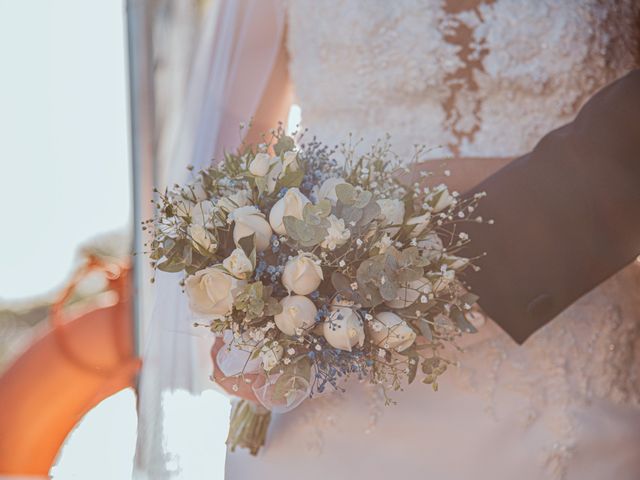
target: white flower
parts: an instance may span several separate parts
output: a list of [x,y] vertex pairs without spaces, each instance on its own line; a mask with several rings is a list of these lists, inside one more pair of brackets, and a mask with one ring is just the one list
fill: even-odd
[[431,215],[428,211],[422,215],[413,217],[406,221],[407,225],[416,225],[410,233],[410,237],[416,237],[422,233],[428,225]]
[[[410,347],[414,342],[416,338],[416,334],[412,328],[404,320],[394,313],[390,312],[378,312],[375,316],[370,334],[373,341],[376,346],[394,350],[400,353]],[[372,328],[376,323],[379,328]]]
[[410,282],[398,289],[397,296],[394,300],[385,302],[387,306],[396,309],[406,308],[416,302],[420,296],[424,294],[427,295],[433,290],[430,282],[427,278],[423,278]]
[[449,192],[448,188],[445,184],[441,184],[436,187],[433,190],[426,198],[426,200],[432,207],[433,211],[438,212],[442,211],[450,206],[455,203],[455,197]]
[[260,353],[260,357],[262,361],[263,369],[268,372],[278,364],[283,355],[283,347],[275,342],[273,342],[269,345],[264,345],[261,349]]
[[291,172],[298,170],[297,153],[293,151],[288,151],[283,154],[283,171],[286,172],[288,167]]
[[305,195],[301,193],[299,189],[294,187],[287,190],[286,194],[274,204],[269,214],[269,222],[274,231],[282,236],[287,233],[282,219],[286,216],[292,216],[301,220],[303,219],[303,210],[306,204],[311,203]]
[[322,270],[316,259],[312,254],[306,253],[301,253],[289,260],[285,266],[282,278],[282,283],[289,292],[293,292],[299,295],[306,295],[317,289],[324,278]]
[[[404,202],[397,199],[379,199],[377,202],[381,210],[381,215],[384,220],[384,225],[402,225],[404,219],[405,211]],[[395,227],[386,230],[393,236],[398,231],[400,227]]]
[[331,308],[331,312],[328,319],[324,322],[323,329],[323,333],[325,338],[329,344],[336,348],[347,351],[351,351],[356,344],[363,346],[365,338],[364,328],[362,320],[356,311],[348,306],[344,305],[336,305]]
[[336,178],[332,177],[325,180],[322,184],[318,190],[317,194],[318,200],[328,199],[334,206],[337,202],[336,185],[348,183],[344,179],[340,178]]
[[284,297],[280,302],[282,308],[282,312],[274,316],[276,326],[284,333],[291,336],[295,335],[297,329],[307,329],[314,325],[317,309],[312,301],[307,297],[299,295]]
[[255,234],[255,246],[258,251],[265,251],[269,246],[272,233],[271,227],[261,212],[254,206],[245,206],[235,210],[230,214],[229,219],[235,222],[233,233],[234,242],[238,245],[238,241],[242,238]]
[[243,207],[250,205],[251,199],[251,193],[245,190],[241,190],[230,195],[220,198],[217,203],[218,208],[224,212],[228,214],[232,212],[238,208]]
[[349,238],[351,234],[350,230],[345,227],[344,219],[339,219],[334,215],[332,214],[328,217],[329,225],[326,236],[321,245],[324,248],[330,250],[334,250],[339,246],[343,245]]
[[192,242],[198,251],[205,253],[214,253],[217,248],[217,243],[212,239],[210,234],[204,226],[196,224],[188,226],[188,233],[191,238]]
[[185,282],[185,287],[189,300],[189,304],[191,311],[195,314],[203,317],[219,319],[231,313],[232,311],[234,299],[244,286],[246,282],[237,279],[228,274],[218,267],[210,267],[199,271],[188,277]]
[[247,279],[253,271],[253,266],[251,261],[247,256],[242,248],[235,248],[232,252],[223,262],[223,267],[236,278],[243,279]]
[[265,153],[258,153],[250,163],[249,168],[250,173],[258,177],[262,177],[266,176],[270,168],[273,163],[272,158],[269,154]]

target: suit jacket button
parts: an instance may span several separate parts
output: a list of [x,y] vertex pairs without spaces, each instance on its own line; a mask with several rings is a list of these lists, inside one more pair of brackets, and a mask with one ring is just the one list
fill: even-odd
[[530,317],[535,318],[545,317],[550,315],[553,304],[552,297],[548,294],[541,294],[529,303],[527,307],[527,311]]

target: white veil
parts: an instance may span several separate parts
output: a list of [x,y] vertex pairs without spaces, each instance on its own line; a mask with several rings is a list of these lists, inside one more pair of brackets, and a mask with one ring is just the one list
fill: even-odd
[[[206,166],[223,151],[235,149],[240,143],[238,124],[249,120],[257,109],[280,47],[285,26],[284,12],[279,0],[216,0],[206,13],[186,82],[186,95],[177,119],[169,121],[176,127],[164,132],[158,146],[159,157],[156,161],[161,167],[159,186],[188,181],[190,174],[186,167],[193,164],[196,171]],[[221,466],[209,452],[213,449],[211,433],[227,429],[226,418],[215,424],[197,418],[204,390],[213,386],[209,378],[211,370],[210,350],[213,338],[204,331],[196,330],[189,321],[186,299],[178,283],[182,275],[159,272],[156,276],[153,313],[142,331],[141,348],[143,363],[138,392],[138,439],[135,462],[135,478],[140,479],[221,478]],[[169,438],[166,426],[173,416],[174,423],[188,425],[189,429],[182,429],[182,439]],[[181,402],[177,412],[166,402],[177,391],[180,395]]]

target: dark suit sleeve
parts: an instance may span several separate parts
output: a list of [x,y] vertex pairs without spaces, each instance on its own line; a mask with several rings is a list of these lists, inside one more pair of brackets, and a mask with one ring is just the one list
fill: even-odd
[[546,135],[529,154],[515,160],[465,195],[487,191],[477,210],[484,219],[495,219],[495,225],[473,224],[467,230],[472,238],[466,255],[487,254],[476,263],[482,268],[477,272],[467,271],[466,280],[471,289],[480,296],[479,302],[488,315],[519,343],[552,319],[581,296],[634,260],[640,252],[640,70],[636,70],[602,89],[586,103],[573,122]]

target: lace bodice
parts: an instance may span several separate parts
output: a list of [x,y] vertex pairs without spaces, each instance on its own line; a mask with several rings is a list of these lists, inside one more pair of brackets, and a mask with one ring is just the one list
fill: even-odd
[[640,12],[640,2],[633,0],[502,0],[489,1],[394,0],[288,0],[288,46],[291,57],[290,68],[302,114],[303,124],[325,141],[331,142],[343,139],[349,131],[370,141],[385,132],[390,133],[399,151],[416,143],[443,148],[433,151],[433,156],[452,154],[466,156],[514,156],[528,151],[548,131],[571,120],[581,105],[598,89],[634,67],[640,54],[638,19]]
[[[397,153],[406,153],[415,143],[439,148],[431,156],[516,156],[530,150],[545,133],[572,120],[583,103],[597,90],[640,64],[640,3],[633,0],[509,0],[453,2],[435,0],[287,0],[290,67],[304,126],[328,144],[344,140],[348,131],[369,141],[389,132]],[[563,478],[587,422],[577,421],[576,410],[601,402],[610,405],[640,406],[640,265],[638,261],[584,297],[519,347],[489,319],[468,342],[458,368],[448,374],[451,399],[464,391],[483,399],[484,411],[497,422],[510,422],[511,428],[544,435],[542,461],[550,478]],[[343,402],[323,399],[301,407],[300,417],[308,420],[304,430],[334,429],[367,408],[356,408],[345,413]],[[361,421],[368,432],[384,412],[374,394],[369,410],[371,419]],[[402,407],[411,412],[411,400]],[[596,419],[607,415],[591,413]]]

